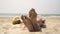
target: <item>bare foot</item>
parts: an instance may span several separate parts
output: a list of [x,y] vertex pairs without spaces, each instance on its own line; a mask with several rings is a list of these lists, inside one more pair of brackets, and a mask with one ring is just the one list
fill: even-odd
[[21,16],[21,18],[23,21],[23,22],[30,32],[33,32],[34,30],[33,26],[30,20],[27,16]]

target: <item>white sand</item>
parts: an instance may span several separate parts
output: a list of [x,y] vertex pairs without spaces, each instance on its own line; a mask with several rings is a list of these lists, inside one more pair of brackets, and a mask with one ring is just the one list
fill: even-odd
[[0,17],[0,34],[60,34],[60,18],[45,18],[46,20],[46,25],[47,27],[42,29],[42,32],[29,32],[27,28],[23,26],[25,25],[23,23],[21,24],[13,25],[12,22],[13,17]]

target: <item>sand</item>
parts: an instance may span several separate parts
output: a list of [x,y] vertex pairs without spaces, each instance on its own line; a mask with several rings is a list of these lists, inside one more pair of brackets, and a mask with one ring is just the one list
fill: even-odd
[[23,23],[14,25],[12,23],[12,19],[15,17],[0,17],[0,34],[60,34],[60,18],[52,18],[54,17],[50,18],[45,18],[46,22],[45,20],[46,28],[42,28],[42,32],[29,32],[28,30]]

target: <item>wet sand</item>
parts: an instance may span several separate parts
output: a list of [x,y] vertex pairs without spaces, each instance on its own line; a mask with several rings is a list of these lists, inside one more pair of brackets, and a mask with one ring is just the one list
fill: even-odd
[[15,17],[0,17],[0,34],[60,34],[60,18],[55,17],[57,18],[50,17],[52,18],[44,18],[46,19],[45,24],[46,24],[46,28],[42,28],[42,32],[29,32],[28,30],[23,23],[14,25],[12,23],[12,19]]

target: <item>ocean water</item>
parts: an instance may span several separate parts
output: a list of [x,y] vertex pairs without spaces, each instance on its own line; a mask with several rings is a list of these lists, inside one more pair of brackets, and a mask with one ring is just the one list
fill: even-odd
[[39,17],[44,18],[48,18],[46,17],[51,18],[60,18],[60,14],[38,14]]
[[[28,14],[23,14],[19,13],[21,14],[11,13],[0,13],[0,17],[6,17],[4,16],[11,17],[15,17],[23,15],[27,15],[28,17]],[[60,14],[37,14],[40,18],[47,17],[55,17],[56,19],[56,17],[60,18]]]

